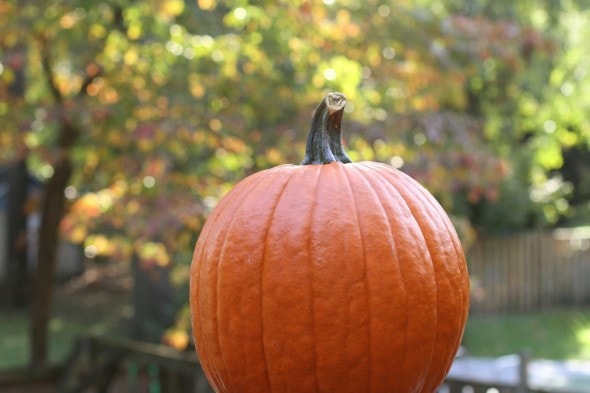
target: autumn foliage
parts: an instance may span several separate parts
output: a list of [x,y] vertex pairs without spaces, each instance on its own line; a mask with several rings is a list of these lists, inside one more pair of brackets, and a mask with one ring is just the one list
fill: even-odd
[[466,246],[474,239],[475,230],[502,230],[554,224],[570,211],[566,181],[557,171],[564,163],[562,149],[583,145],[590,136],[586,115],[590,105],[582,87],[588,66],[583,63],[585,15],[577,12],[582,0],[550,5],[503,1],[404,1],[392,3],[373,1],[229,1],[211,0],[119,1],[23,2],[0,0],[0,162],[26,160],[29,170],[42,181],[51,181],[64,158],[71,166],[61,194],[65,196],[61,234],[83,244],[89,257],[100,255],[124,260],[133,254],[146,256],[147,263],[173,268],[178,283],[186,283],[191,252],[196,235],[221,196],[246,175],[280,164],[301,162],[308,119],[319,99],[328,91],[341,91],[349,98],[346,110],[347,148],[353,161],[372,160],[392,164],[424,184],[450,213]]

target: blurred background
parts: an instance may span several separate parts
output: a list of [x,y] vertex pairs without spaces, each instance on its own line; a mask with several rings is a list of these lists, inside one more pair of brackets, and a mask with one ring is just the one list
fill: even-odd
[[328,91],[342,91],[348,98],[342,129],[347,151],[354,161],[369,160],[389,163],[414,177],[431,191],[450,214],[465,246],[472,280],[472,309],[463,345],[468,353],[479,356],[501,356],[529,348],[534,357],[590,360],[590,226],[590,165],[590,41],[590,0],[398,0],[291,0],[287,1],[221,0],[124,0],[0,1],[0,369],[61,364],[70,356],[77,338],[88,334],[158,343],[192,353],[187,289],[192,251],[202,225],[218,201],[237,181],[261,169],[302,160],[308,126],[314,109]]

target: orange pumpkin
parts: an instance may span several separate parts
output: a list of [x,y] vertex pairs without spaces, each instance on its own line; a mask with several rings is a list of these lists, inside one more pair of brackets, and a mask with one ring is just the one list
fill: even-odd
[[320,104],[312,121],[304,165],[283,165],[248,176],[223,198],[206,223],[197,242],[191,269],[190,295],[194,340],[205,373],[217,392],[326,392],[331,393],[388,392],[434,392],[447,374],[461,340],[468,312],[469,284],[464,255],[456,233],[446,214],[431,194],[410,177],[388,165],[371,162],[352,163],[340,145],[340,125],[345,99],[340,93],[331,93]]

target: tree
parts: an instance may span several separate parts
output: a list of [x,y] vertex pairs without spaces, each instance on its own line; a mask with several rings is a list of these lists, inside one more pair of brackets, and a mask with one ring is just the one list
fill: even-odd
[[[73,241],[85,244],[87,256],[108,255],[122,260],[137,255],[141,268],[175,266],[174,280],[185,283],[195,236],[219,197],[246,174],[281,163],[300,163],[311,111],[328,90],[339,90],[349,98],[343,127],[352,160],[373,159],[392,163],[424,183],[457,218],[457,225],[477,217],[477,205],[493,205],[507,187],[503,180],[511,170],[512,154],[521,150],[514,142],[523,137],[529,116],[522,112],[517,129],[502,126],[513,107],[523,108],[527,100],[514,94],[514,88],[545,73],[546,61],[539,66],[530,60],[534,55],[552,59],[550,40],[520,20],[458,9],[454,1],[423,2],[418,0],[392,5],[373,0],[361,3],[354,1],[195,1],[60,1],[52,3],[0,1],[0,114],[5,120],[0,126],[3,161],[26,157],[29,168],[46,182],[39,258],[37,265],[33,313],[33,363],[40,364],[46,360],[47,335],[58,228]],[[8,56],[19,44],[25,47],[26,91],[25,100],[15,100],[8,92],[16,76]],[[534,149],[521,162],[529,162],[542,153]],[[531,167],[523,177],[523,184],[530,180]],[[541,97],[533,88],[526,96]],[[483,0],[472,5],[492,6]]]
[[564,165],[565,156],[572,158],[571,151],[584,150],[589,138],[587,121],[584,115],[588,108],[587,99],[581,96],[588,79],[582,71],[587,67],[581,54],[584,50],[583,32],[587,22],[587,15],[581,11],[588,5],[588,1],[540,2],[525,1],[521,2],[477,0],[469,3],[451,2],[451,12],[464,14],[469,19],[485,14],[489,20],[506,24],[506,32],[522,32],[522,38],[514,49],[518,55],[511,64],[520,64],[518,72],[493,58],[484,61],[476,74],[472,75],[468,84],[475,110],[487,119],[485,131],[496,155],[508,163],[509,175],[501,183],[497,201],[479,200],[464,207],[475,225],[487,232],[511,232],[531,228],[540,228],[567,223],[569,217],[578,216],[585,203],[580,204],[576,197],[583,185],[571,177],[571,165]]

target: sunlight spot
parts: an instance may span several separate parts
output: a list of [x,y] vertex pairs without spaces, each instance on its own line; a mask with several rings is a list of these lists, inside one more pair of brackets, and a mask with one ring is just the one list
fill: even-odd
[[241,21],[245,19],[247,16],[247,10],[242,7],[238,7],[233,12],[236,19]]
[[389,87],[386,91],[386,95],[391,98],[397,99],[399,98],[403,98],[403,92],[401,89],[393,87]]
[[371,70],[370,68],[365,66],[366,67],[362,67],[361,72],[361,77],[364,79],[366,79],[370,77],[371,75]]
[[177,24],[173,24],[170,28],[170,34],[173,36],[181,36],[183,31],[181,26]]
[[557,125],[555,121],[551,120],[548,120],[544,122],[543,127],[546,133],[550,134],[556,131]]
[[378,7],[378,13],[380,16],[385,18],[386,17],[390,15],[390,10],[389,6],[386,5],[382,5]]
[[220,120],[215,118],[209,121],[209,127],[214,131],[218,131],[222,128],[222,124]]
[[325,79],[331,81],[335,79],[337,75],[335,70],[333,68],[329,68],[324,71],[323,75]]
[[47,164],[46,164],[41,167],[40,173],[43,178],[48,179],[52,177],[54,173],[54,169],[51,165]]
[[557,210],[561,213],[565,213],[568,209],[569,208],[569,204],[567,200],[564,198],[559,198],[559,199],[555,201],[555,206]]
[[183,46],[173,41],[168,41],[166,44],[166,49],[171,53],[176,56],[178,56],[182,54],[183,52]]
[[94,258],[98,254],[98,250],[96,246],[92,244],[85,247],[84,252],[85,257],[89,258],[90,259]]
[[416,133],[414,136],[414,143],[419,146],[421,146],[425,144],[427,140],[426,136],[422,133]]
[[431,11],[437,16],[441,15],[445,11],[445,7],[442,3],[437,1],[438,2],[434,2],[430,7]]
[[390,60],[394,58],[396,53],[395,49],[391,47],[387,47],[383,49],[383,57],[386,59]]
[[543,28],[546,24],[548,20],[548,15],[546,11],[540,7],[536,7],[532,13],[531,14],[530,18],[534,26],[538,28]]
[[147,188],[153,188],[155,185],[156,181],[154,177],[148,175],[143,178],[143,185]]
[[199,36],[194,36],[191,38],[191,42],[193,45],[200,46],[208,47],[209,48],[213,46],[215,42],[214,38],[208,35],[203,35]]
[[48,113],[46,109],[42,108],[39,108],[35,110],[35,118],[39,120],[43,120],[47,118]]
[[216,62],[220,62],[224,60],[224,53],[220,50],[216,50],[212,52],[211,55],[212,60]]
[[563,84],[560,89],[561,93],[565,96],[568,97],[572,95],[574,91],[574,87],[572,83],[567,82]]
[[184,49],[183,54],[186,59],[190,60],[194,58],[196,54],[195,50],[193,49],[194,48],[188,47]]
[[32,122],[31,123],[31,129],[36,132],[43,130],[44,126],[44,125],[43,121],[37,119]]
[[374,110],[373,116],[376,120],[381,121],[386,121],[388,116],[387,111],[386,111],[382,108],[378,108]]
[[393,156],[390,160],[390,164],[395,168],[399,169],[400,168],[404,165],[404,161],[402,157],[398,156]]
[[211,196],[207,196],[203,198],[203,204],[209,209],[213,209],[217,204],[217,199]]
[[64,191],[64,195],[65,195],[67,199],[71,200],[75,199],[78,195],[78,191],[77,191],[76,187],[70,185],[69,187],[68,185]]
[[223,159],[227,157],[228,155],[228,153],[226,149],[219,147],[221,148],[216,149],[215,154],[217,158]]
[[86,14],[86,10],[84,8],[78,7],[73,12],[73,16],[79,21],[85,18],[87,13]]
[[563,191],[565,186],[567,189],[567,183],[564,183],[562,179],[558,177],[554,177],[550,179],[539,185],[532,187],[529,193],[530,200],[536,203],[547,203],[551,200],[553,195],[559,191]]

